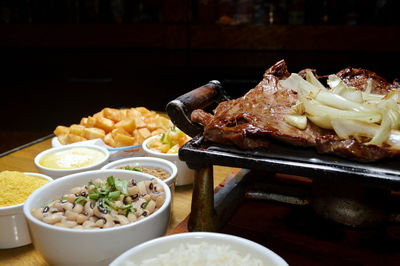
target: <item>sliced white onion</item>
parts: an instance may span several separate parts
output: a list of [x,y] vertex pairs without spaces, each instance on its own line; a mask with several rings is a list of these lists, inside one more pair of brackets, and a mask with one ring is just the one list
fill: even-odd
[[316,98],[316,100],[326,105],[343,110],[351,110],[365,112],[376,112],[376,110],[373,110],[372,106],[365,106],[359,103],[350,100],[345,98],[340,95],[329,92],[321,91]]
[[321,89],[315,86],[309,82],[303,79],[302,77],[295,73],[292,73],[287,79],[283,80],[280,81],[281,86],[285,87],[286,88],[291,89],[295,91],[300,95],[306,97],[304,96],[316,97],[321,90]]
[[287,115],[286,114],[285,119],[290,125],[295,126],[295,127],[303,130],[304,129],[307,127],[307,117],[304,115]]
[[326,129],[333,129],[332,125],[331,124],[331,119],[330,117],[326,115],[318,116],[314,116],[308,115],[307,118],[313,123],[319,127]]
[[322,104],[318,101],[311,99],[306,99],[303,102],[306,110],[306,114],[313,116],[327,116],[333,119],[339,118],[348,119],[352,119],[372,123],[377,123],[381,121],[381,114],[377,112],[361,112],[349,110],[341,110],[327,106]]
[[[355,137],[355,138],[363,136],[372,138],[374,136],[378,133],[380,127],[378,125],[371,123],[367,123],[360,121],[348,119],[332,119],[331,123],[337,135],[342,139],[347,139],[351,136]],[[392,129],[389,136],[385,142],[393,148],[393,149],[400,150],[400,131]]]
[[314,75],[311,70],[306,70],[306,80],[315,86],[321,89],[322,90],[327,90],[323,85]]

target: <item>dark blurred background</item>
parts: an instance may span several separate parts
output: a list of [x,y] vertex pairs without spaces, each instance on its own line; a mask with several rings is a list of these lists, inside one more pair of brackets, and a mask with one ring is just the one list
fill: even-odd
[[167,103],[179,96],[214,79],[220,80],[230,95],[234,97],[240,96],[261,80],[264,71],[279,59],[286,59],[290,72],[296,72],[304,68],[316,68],[319,74],[331,74],[349,66],[367,68],[390,80],[400,76],[398,65],[400,61],[400,1],[390,0],[218,0],[43,0],[0,0],[0,88],[2,92],[0,134],[0,153],[52,133],[56,126],[78,123],[82,117],[91,115],[105,107],[133,107],[142,106],[163,112]]

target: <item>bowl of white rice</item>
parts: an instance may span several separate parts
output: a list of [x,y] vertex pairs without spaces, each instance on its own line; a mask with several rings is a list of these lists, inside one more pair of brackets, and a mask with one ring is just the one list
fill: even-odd
[[221,233],[197,232],[191,233],[184,233],[166,236],[154,239],[141,244],[123,253],[110,264],[110,266],[139,266],[172,265],[177,266],[190,265],[194,266],[217,265],[225,265],[234,266],[238,265],[255,266],[285,266],[289,265],[282,258],[272,251],[265,247],[250,240],[235,236]]

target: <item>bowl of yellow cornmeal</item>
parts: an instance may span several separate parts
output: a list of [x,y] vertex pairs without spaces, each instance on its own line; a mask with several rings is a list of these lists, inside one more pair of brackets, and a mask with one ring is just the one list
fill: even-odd
[[52,181],[53,179],[45,175],[36,173],[26,173],[15,171],[2,171],[0,174],[0,249],[14,248],[26,245],[31,243],[31,240],[23,212],[23,207],[24,203],[31,193],[38,188]]

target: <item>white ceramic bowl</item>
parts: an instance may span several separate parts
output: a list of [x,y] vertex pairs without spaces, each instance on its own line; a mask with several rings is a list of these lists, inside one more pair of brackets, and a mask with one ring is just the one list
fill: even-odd
[[125,171],[127,170],[119,169],[121,167],[129,166],[133,167],[138,166],[154,168],[158,168],[164,170],[170,174],[170,177],[164,180],[163,180],[170,188],[172,193],[174,193],[174,189],[177,175],[178,171],[175,164],[167,160],[159,158],[151,157],[133,157],[129,158],[122,159],[109,163],[102,167],[102,169],[115,169]]
[[103,229],[97,229],[89,230],[62,228],[47,224],[33,217],[30,212],[31,208],[40,207],[45,203],[60,197],[74,187],[84,185],[89,181],[98,178],[105,179],[111,175],[117,178],[128,180],[133,178],[137,181],[153,179],[154,177],[147,174],[131,171],[107,170],[94,170],[70,175],[56,180],[36,190],[26,201],[24,207],[24,213],[27,219],[31,234],[34,246],[49,264],[54,265],[107,265],[118,256],[125,251],[141,243],[164,235],[167,229],[169,221],[171,204],[171,193],[166,183],[158,179],[157,181],[163,186],[166,194],[166,198],[164,204],[156,211],[149,216],[136,222],[122,226]]
[[[35,157],[34,162],[38,170],[42,173],[51,177],[55,179],[61,177],[72,174],[80,172],[99,169],[107,163],[110,157],[110,153],[106,148],[95,145],[87,145],[72,144],[68,145],[62,146],[48,149],[40,153]],[[104,153],[104,158],[90,165],[78,168],[70,169],[58,169],[46,167],[40,164],[40,161],[46,156],[52,153],[60,152],[65,151],[69,149],[78,148],[83,147],[96,150]]]
[[166,253],[173,247],[177,247],[181,244],[199,244],[203,242],[207,244],[229,245],[231,249],[236,250],[239,254],[244,256],[248,253],[253,258],[261,260],[265,265],[274,266],[287,266],[288,264],[278,255],[267,248],[257,243],[243,238],[231,235],[218,233],[198,232],[192,233],[183,233],[155,239],[137,246],[127,251],[122,254],[109,265],[114,266],[131,265],[128,263],[133,262],[138,266],[144,260],[153,258],[158,254]]
[[176,165],[178,170],[178,174],[176,179],[176,183],[174,183],[178,186],[183,185],[193,184],[194,174],[194,170],[189,168],[186,163],[186,162],[180,160],[178,154],[169,154],[157,152],[150,150],[147,146],[148,143],[157,138],[160,138],[160,135],[156,136],[154,136],[147,139],[143,142],[142,146],[147,156],[161,158],[172,162]]
[[[23,246],[31,243],[31,239],[30,237],[28,228],[23,211],[24,202],[17,205],[4,207],[0,207],[0,249],[13,248]],[[41,177],[50,181],[50,182],[54,180],[49,177],[41,174],[35,173],[27,173],[27,172],[23,174]]]

